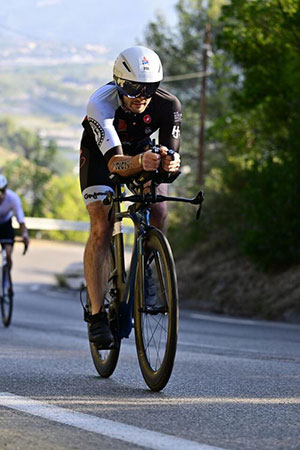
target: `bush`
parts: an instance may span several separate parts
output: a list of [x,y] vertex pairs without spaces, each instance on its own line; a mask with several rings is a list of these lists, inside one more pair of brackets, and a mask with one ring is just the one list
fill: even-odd
[[298,164],[294,161],[277,161],[271,158],[263,163],[255,162],[243,170],[232,162],[224,170],[224,180],[229,190],[227,201],[230,215],[234,214],[234,220],[231,219],[232,229],[237,236],[242,250],[248,255],[260,266],[265,269],[274,269],[300,262],[300,211],[299,207],[300,201],[299,177]]

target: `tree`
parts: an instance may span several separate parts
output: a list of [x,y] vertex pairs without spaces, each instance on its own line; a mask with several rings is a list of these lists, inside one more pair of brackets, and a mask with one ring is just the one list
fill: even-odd
[[[78,178],[70,174],[66,174],[61,176],[55,175],[53,176],[47,185],[47,189],[45,190],[43,216],[51,218],[79,221],[88,221],[88,216],[86,208],[82,198]],[[57,239],[73,240],[86,242],[88,235],[86,233],[75,231],[52,231],[45,234]]]
[[1,132],[0,143],[9,150],[19,156],[15,159],[6,163],[3,169],[7,176],[11,188],[17,190],[24,199],[26,206],[26,213],[32,216],[41,216],[43,213],[43,201],[45,188],[52,176],[56,171],[56,164],[57,146],[55,141],[51,140],[44,143],[38,134],[32,132],[26,129],[17,127],[11,119],[5,119],[0,122],[0,128]]
[[298,111],[300,102],[300,61],[299,54],[300,32],[299,26],[300,16],[300,5],[298,0],[232,0],[229,5],[224,6],[222,17],[222,31],[219,35],[219,45],[238,68],[236,88],[232,92],[232,109],[215,123],[214,132],[226,149],[227,163],[223,168],[223,179],[231,205],[235,205],[236,217],[234,227],[243,249],[256,261],[265,267],[288,265],[300,261],[300,247],[299,243],[300,217],[299,207],[300,201],[300,157],[299,153],[300,139],[300,120]]
[[54,172],[56,171],[55,165],[57,154],[57,143],[52,138],[44,142],[37,132],[36,133],[21,127],[17,127],[11,118],[5,118],[0,121],[0,145],[14,153],[15,153],[29,160],[42,167],[46,167],[50,169]]
[[8,162],[4,165],[3,170],[8,179],[10,188],[17,191],[24,201],[25,206],[24,208],[26,215],[36,217],[42,217],[44,208],[44,196],[47,185],[53,174],[49,169],[38,165],[19,156],[17,159]]

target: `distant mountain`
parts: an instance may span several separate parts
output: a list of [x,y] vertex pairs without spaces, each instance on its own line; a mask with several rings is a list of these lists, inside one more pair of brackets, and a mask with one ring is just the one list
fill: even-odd
[[104,46],[93,44],[86,44],[76,45],[68,43],[62,44],[58,42],[35,40],[23,35],[4,29],[0,29],[0,52],[1,68],[26,65],[37,65],[41,66],[45,65],[68,64],[97,63],[102,63],[107,61],[108,55]]
[[[85,2],[68,0],[11,0],[1,5],[0,22],[0,27],[10,32],[20,34],[25,38],[35,41],[51,41],[62,42],[77,45],[84,43],[101,44],[101,34],[102,12],[103,8],[98,0],[85,0]],[[118,18],[118,12],[113,13]]]
[[134,45],[138,40],[143,41],[145,30],[149,22],[155,20],[155,11],[160,10],[173,24],[175,15],[174,5],[178,0],[140,0],[135,2],[118,0],[114,2],[109,2],[102,0],[11,0],[1,2],[0,17],[0,31],[10,33],[41,45],[42,42],[54,42],[65,45],[83,46],[89,44],[99,46],[106,50],[108,58],[114,58],[119,51],[128,46]]

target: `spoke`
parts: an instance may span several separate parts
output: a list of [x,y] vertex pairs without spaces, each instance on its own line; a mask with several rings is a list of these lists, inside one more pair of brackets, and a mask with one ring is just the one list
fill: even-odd
[[[157,347],[156,340],[155,342],[154,334],[157,328],[158,324],[157,324],[154,331],[153,331],[151,336],[151,341],[150,340],[149,345],[150,347],[150,342],[152,341],[153,341],[154,347],[156,350],[156,363],[154,367],[155,371],[157,368],[157,359],[158,361],[160,354],[159,356],[159,351]],[[149,324],[149,329],[150,327],[152,332],[151,324],[150,326],[150,320],[148,320]]]
[[[162,337],[163,327],[160,327],[160,334],[159,345],[158,352],[159,352],[161,341],[162,343]],[[167,340],[166,338],[166,342],[167,344]]]
[[168,315],[164,314],[158,313],[160,314],[155,315],[147,314],[150,315],[152,318],[152,320],[157,322],[157,327],[159,324],[161,328],[167,333],[168,331],[168,327],[165,328],[162,323],[161,325],[160,323],[163,319],[164,318]]
[[[167,343],[167,330],[161,322],[163,322],[165,317],[164,315],[160,315],[159,319],[150,315],[146,315],[143,321],[144,322],[143,330],[144,330],[146,335],[145,349],[148,355],[148,359],[151,366],[152,366],[151,361],[151,349],[155,350],[156,355],[155,366],[156,371],[159,362],[160,366],[162,362],[161,352],[163,352],[162,345],[162,340],[163,330],[165,333],[165,343]],[[158,327],[160,327],[160,331],[156,334]],[[147,322],[148,326],[144,323],[146,322]],[[155,322],[155,326],[153,327],[154,322]]]
[[[149,325],[149,327],[151,330],[151,337],[148,343],[148,347],[150,345],[152,340],[153,340],[154,334],[157,329],[159,325],[159,320],[156,324],[156,326],[153,332],[152,329],[152,328],[150,324],[150,319],[151,315],[146,315],[146,319]],[[148,339],[147,340],[148,342]]]

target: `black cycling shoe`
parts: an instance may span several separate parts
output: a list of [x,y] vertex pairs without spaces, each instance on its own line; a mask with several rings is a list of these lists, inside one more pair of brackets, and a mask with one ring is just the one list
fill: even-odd
[[111,330],[109,326],[106,312],[100,312],[90,316],[88,331],[89,333],[89,341],[94,344],[99,348],[104,349],[104,348],[108,349],[115,345],[114,337]]

